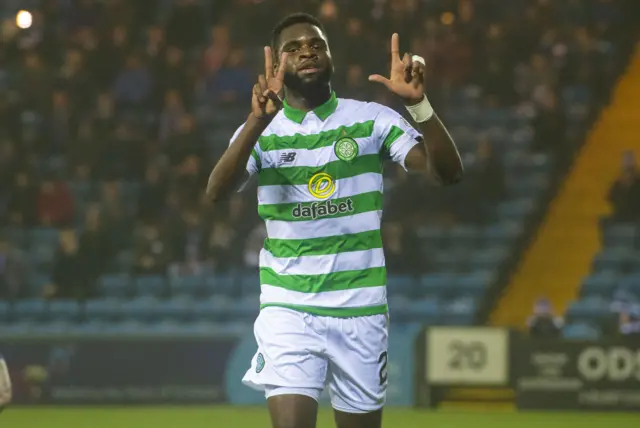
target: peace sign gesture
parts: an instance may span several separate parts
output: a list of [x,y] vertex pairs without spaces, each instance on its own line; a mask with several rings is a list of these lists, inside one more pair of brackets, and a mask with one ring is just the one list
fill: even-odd
[[272,118],[280,110],[284,96],[284,81],[287,53],[282,53],[276,74],[274,76],[274,69],[271,48],[267,46],[264,48],[265,60],[265,74],[259,75],[258,82],[253,86],[252,107],[252,113],[256,118],[261,119]]
[[391,38],[391,66],[390,77],[386,78],[380,75],[373,75],[369,76],[369,81],[377,82],[383,84],[393,93],[403,99],[406,105],[410,106],[418,104],[423,100],[425,89],[424,81],[425,65],[419,61],[412,60],[412,55],[406,52],[401,59],[399,45],[399,35],[395,32]]

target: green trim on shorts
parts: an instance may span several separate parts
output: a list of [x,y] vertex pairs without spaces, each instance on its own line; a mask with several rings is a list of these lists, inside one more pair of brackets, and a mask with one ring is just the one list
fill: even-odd
[[315,315],[340,318],[359,317],[376,315],[388,313],[388,306],[387,304],[371,306],[348,308],[337,308],[323,307],[273,303],[269,303],[260,305],[260,310],[269,307],[280,307]]

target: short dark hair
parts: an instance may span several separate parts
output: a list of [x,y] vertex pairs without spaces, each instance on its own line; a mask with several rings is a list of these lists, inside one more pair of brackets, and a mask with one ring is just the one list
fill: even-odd
[[298,12],[290,14],[285,17],[278,23],[276,25],[272,31],[271,40],[271,47],[274,55],[278,55],[278,44],[279,38],[283,30],[294,25],[303,23],[312,25],[318,27],[326,37],[326,32],[324,27],[320,20],[314,16],[307,13]]

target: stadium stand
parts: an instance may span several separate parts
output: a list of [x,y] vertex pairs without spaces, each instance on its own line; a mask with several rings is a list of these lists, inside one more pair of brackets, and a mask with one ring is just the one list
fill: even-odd
[[[247,113],[254,72],[261,67],[260,46],[267,41],[270,27],[281,15],[296,8],[296,2],[281,0],[222,2],[180,0],[148,8],[146,2],[84,2],[69,10],[66,2],[35,2],[33,27],[15,31],[0,48],[1,190],[0,201],[2,269],[0,315],[5,331],[37,334],[208,331],[248,330],[258,310],[257,255],[265,233],[255,214],[254,192],[235,195],[226,206],[212,208],[202,198],[207,175]],[[568,2],[492,1],[337,1],[305,1],[305,9],[322,17],[334,41],[336,93],[398,107],[386,93],[366,83],[367,73],[385,71],[388,34],[399,29],[405,48],[428,57],[430,97],[463,153],[468,178],[454,189],[427,189],[417,179],[393,168],[388,171],[385,232],[391,314],[395,322],[421,321],[426,324],[462,325],[477,322],[479,305],[517,257],[517,249],[576,144],[606,97],[618,64],[625,59],[618,49],[620,12],[617,2],[586,0]],[[589,299],[577,312],[590,315],[606,307]],[[405,36],[401,28],[421,28]]]

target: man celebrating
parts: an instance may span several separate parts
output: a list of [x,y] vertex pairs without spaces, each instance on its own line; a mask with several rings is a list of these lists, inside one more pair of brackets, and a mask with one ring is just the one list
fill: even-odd
[[261,310],[254,327],[258,350],[242,382],[265,392],[274,428],[315,428],[318,402],[322,389],[328,385],[338,428],[380,428],[387,384],[388,322],[385,264],[380,231],[383,183],[382,168],[384,159],[391,159],[409,170],[422,173],[442,185],[459,182],[464,170],[454,143],[424,94],[424,59],[407,54],[400,58],[398,34],[391,36],[391,75],[387,78],[375,74],[368,79],[382,84],[402,99],[421,133],[417,131],[396,112],[382,105],[338,98],[330,86],[333,67],[327,36],[320,21],[308,14],[293,14],[275,26],[270,47],[265,47],[265,72],[254,86],[251,113],[232,138],[231,144],[212,171],[206,192],[214,203],[238,187],[250,176],[258,176],[258,213],[265,220],[268,237],[260,256]]

